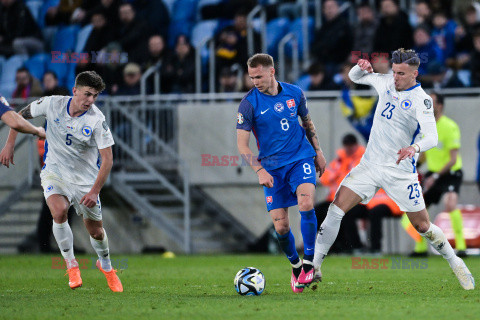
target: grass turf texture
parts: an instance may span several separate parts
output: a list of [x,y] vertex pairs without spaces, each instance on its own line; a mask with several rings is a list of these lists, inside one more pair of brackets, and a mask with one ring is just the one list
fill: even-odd
[[[285,257],[272,255],[184,256],[168,259],[157,256],[132,256],[118,255],[113,258],[122,259],[127,269],[117,272],[124,286],[124,293],[113,293],[107,288],[106,280],[100,271],[89,268],[82,271],[83,287],[73,290],[68,287],[68,277],[64,276],[65,270],[52,269],[52,256],[0,256],[0,319],[60,319],[66,316],[70,319],[226,319],[295,319],[299,316],[303,319],[395,319],[442,319],[446,318],[465,319],[478,319],[480,312],[480,299],[479,288],[472,291],[463,290],[446,262],[440,257],[428,257],[426,269],[391,269],[392,257],[382,257],[389,259],[388,269],[361,270],[352,268],[352,257],[328,256],[322,269],[324,278],[315,291],[308,288],[301,294],[293,294],[289,285],[291,269]],[[262,296],[244,297],[236,293],[233,282],[236,272],[246,266],[258,267],[266,277],[266,288]],[[480,283],[480,257],[471,257],[465,260],[470,270]],[[94,259],[93,256],[79,256],[78,258]]]

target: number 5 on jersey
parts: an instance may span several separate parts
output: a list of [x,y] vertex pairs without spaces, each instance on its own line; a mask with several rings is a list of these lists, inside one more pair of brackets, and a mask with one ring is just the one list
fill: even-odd
[[71,141],[72,134],[67,134],[66,137],[66,145],[70,146],[72,143],[72,139]]

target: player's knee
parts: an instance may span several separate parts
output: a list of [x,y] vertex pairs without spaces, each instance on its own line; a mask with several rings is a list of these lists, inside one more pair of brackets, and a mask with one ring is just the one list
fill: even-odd
[[416,230],[420,233],[426,233],[428,230],[430,226],[430,223],[427,221],[422,221],[413,224]]
[[280,235],[284,235],[288,233],[290,229],[289,225],[287,224],[275,224],[275,231]]
[[298,202],[299,211],[309,211],[313,209],[314,205],[312,197],[301,197],[299,201]]
[[103,240],[103,229],[101,228],[97,228],[95,229],[90,231],[90,236],[96,240]]
[[68,215],[68,208],[66,205],[60,204],[56,204],[50,207],[50,208],[53,220],[57,223],[62,223],[66,221],[67,221]]

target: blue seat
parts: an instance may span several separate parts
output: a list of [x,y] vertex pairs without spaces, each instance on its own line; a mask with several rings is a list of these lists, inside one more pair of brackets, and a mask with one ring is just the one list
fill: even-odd
[[82,52],[93,29],[93,25],[89,24],[82,28],[78,33],[75,48],[75,52],[79,53]]
[[42,0],[29,0],[31,1],[27,1],[25,4],[28,8],[36,22],[39,23],[39,21],[41,10],[44,4]]
[[6,58],[4,56],[0,56],[0,75],[2,74],[3,68],[6,61]]
[[306,75],[302,75],[295,83],[295,85],[299,86],[303,91],[308,91],[311,84],[311,79],[309,75],[307,73]]
[[40,80],[43,78],[43,74],[44,74],[46,70],[47,62],[51,60],[51,55],[46,53],[40,53],[31,57],[25,62],[25,66],[30,72],[33,76]]
[[[304,49],[303,40],[303,36],[302,31],[303,27],[302,18],[297,18],[291,23],[289,28],[289,32],[293,32],[296,36],[298,43],[299,57],[301,58],[303,54],[303,47]],[[308,39],[310,45],[313,42],[314,36],[314,21],[313,17],[308,17],[307,29],[308,31]],[[291,42],[286,44],[286,53],[290,58],[292,55],[292,46]]]
[[174,3],[177,1],[175,0],[162,0],[165,5],[167,8],[169,12],[169,15],[172,16],[173,9]]
[[[200,44],[206,39],[214,37],[216,32],[219,25],[219,20],[205,20],[197,23],[194,27],[192,31],[191,43],[193,47],[197,49]],[[209,51],[207,46],[203,46],[200,50],[201,50],[202,68],[206,68],[208,61],[209,55]]]
[[76,72],[76,65],[78,64],[72,63],[70,64],[69,64],[64,86],[71,92],[72,88],[74,87],[76,75],[75,70]]
[[16,86],[15,78],[17,69],[23,66],[28,57],[27,55],[14,55],[5,61],[2,72],[0,80],[0,86],[2,89],[2,94],[6,97],[11,97],[12,94]]
[[58,78],[59,84],[59,85],[64,86],[65,86],[67,78],[68,70],[69,66],[73,63],[61,62],[54,62],[50,61],[48,61],[46,67],[46,71],[51,71],[55,72]]
[[197,5],[198,0],[178,0],[173,4],[173,8],[171,18],[172,21],[191,21],[191,22],[195,21],[196,17],[196,13]]
[[80,29],[79,25],[73,25],[67,26],[60,27],[55,35],[52,50],[55,51],[66,52],[73,51],[76,46],[77,35]]
[[273,19],[267,23],[266,29],[267,35],[266,39],[267,45],[267,52],[272,55],[275,60],[278,56],[278,44],[281,39],[284,35],[288,33],[289,25],[292,22],[288,19],[282,17],[280,18]]
[[191,42],[194,47],[198,47],[199,44],[204,40],[208,38],[210,38],[214,36],[217,30],[219,24],[219,20],[205,20],[197,23],[194,27],[192,31]]

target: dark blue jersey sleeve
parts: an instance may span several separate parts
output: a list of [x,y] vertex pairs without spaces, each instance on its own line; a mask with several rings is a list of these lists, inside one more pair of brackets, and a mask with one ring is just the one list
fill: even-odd
[[306,98],[304,93],[301,89],[300,103],[298,109],[298,114],[300,117],[304,117],[308,114],[308,110],[306,100]]
[[3,114],[9,111],[13,111],[13,110],[9,105],[5,98],[2,96],[0,96],[0,119],[3,115]]
[[237,129],[243,129],[241,130],[251,131],[253,126],[253,107],[251,103],[247,100],[243,99],[240,104],[238,109],[237,120]]

